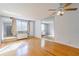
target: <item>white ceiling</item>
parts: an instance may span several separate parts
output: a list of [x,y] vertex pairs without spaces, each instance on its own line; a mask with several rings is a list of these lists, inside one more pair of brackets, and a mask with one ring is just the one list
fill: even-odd
[[49,16],[49,17],[42,19],[42,23],[53,23],[55,18],[54,16]]
[[55,9],[59,7],[59,4],[53,3],[0,3],[0,14],[2,15],[11,16],[19,18],[21,18],[29,20],[36,20],[45,18],[49,17],[48,13],[48,9]]

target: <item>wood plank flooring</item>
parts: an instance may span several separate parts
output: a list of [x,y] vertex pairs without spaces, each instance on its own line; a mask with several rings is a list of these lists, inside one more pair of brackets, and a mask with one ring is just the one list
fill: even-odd
[[[13,44],[16,43],[17,45],[18,43],[23,42],[21,45],[20,44],[18,48],[15,49],[15,51],[13,51],[14,52],[19,54],[15,54],[15,55],[22,55],[22,56],[24,55],[24,56],[79,56],[79,49],[77,49],[69,46],[63,45],[55,42],[52,42],[45,40],[45,44],[44,47],[41,47],[41,39],[38,39],[38,38],[29,38],[29,39],[20,40],[15,42],[12,42],[10,44]],[[10,51],[12,53],[12,51]],[[24,54],[22,55],[22,54]],[[9,44],[9,43],[8,43]]]
[[46,50],[57,56],[79,56],[79,49],[65,45],[58,43],[54,42],[50,42],[46,41],[45,50]]

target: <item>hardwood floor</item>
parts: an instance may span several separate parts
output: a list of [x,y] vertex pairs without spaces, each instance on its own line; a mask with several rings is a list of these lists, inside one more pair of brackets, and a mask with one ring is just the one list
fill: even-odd
[[[39,55],[48,56],[79,56],[79,49],[68,46],[64,45],[54,42],[52,42],[45,40],[45,46],[43,47],[40,46],[41,44],[39,39],[31,39],[31,41],[34,45],[32,51],[29,55],[37,55],[41,56]],[[35,53],[32,53],[33,52]]]
[[[12,55],[19,55],[20,56],[20,55],[24,55],[24,56],[79,56],[79,49],[73,48],[74,47],[66,46],[66,45],[63,45],[55,42],[50,42],[50,41],[45,40],[45,43],[43,47],[41,47],[41,43],[42,41],[41,41],[42,39],[37,39],[37,38],[29,38],[29,39],[19,40],[20,41],[12,42],[10,44],[11,46],[16,44],[18,45],[18,48],[15,48],[15,50],[14,51],[12,50],[12,51],[10,51],[9,53],[11,53],[10,55],[15,52],[15,54]],[[3,54],[7,54],[8,52]],[[20,45],[17,44],[21,43]],[[9,45],[9,43],[8,44]],[[22,43],[21,43],[22,42]],[[13,48],[14,48],[14,47]]]
[[46,50],[57,56],[79,56],[79,49],[68,46],[60,44],[61,43],[51,42],[46,41],[45,50]]

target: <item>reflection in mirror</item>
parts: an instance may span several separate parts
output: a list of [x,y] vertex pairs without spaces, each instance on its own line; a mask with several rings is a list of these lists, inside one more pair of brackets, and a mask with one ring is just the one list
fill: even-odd
[[51,39],[53,40],[54,38],[54,16],[50,16],[46,18],[44,18],[41,22],[41,34],[42,38]]

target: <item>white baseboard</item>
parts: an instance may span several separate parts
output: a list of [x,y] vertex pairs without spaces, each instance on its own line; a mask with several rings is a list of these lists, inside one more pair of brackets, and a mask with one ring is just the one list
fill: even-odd
[[64,45],[66,45],[74,48],[78,48],[79,50],[79,47],[77,47],[73,45],[69,44],[59,41],[53,41]]

